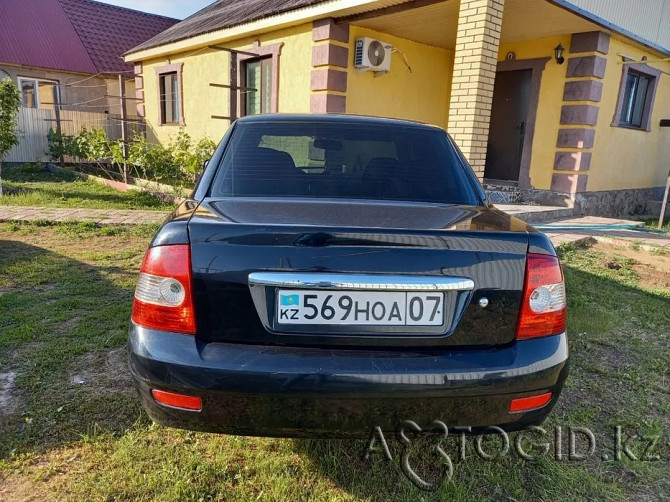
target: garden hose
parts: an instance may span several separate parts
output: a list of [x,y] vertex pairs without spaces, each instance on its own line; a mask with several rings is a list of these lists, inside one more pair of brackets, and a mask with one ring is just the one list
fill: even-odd
[[624,230],[632,230],[650,233],[667,234],[667,231],[629,224],[595,224],[575,225],[545,224],[543,225],[532,225],[537,229],[543,231],[601,231]]

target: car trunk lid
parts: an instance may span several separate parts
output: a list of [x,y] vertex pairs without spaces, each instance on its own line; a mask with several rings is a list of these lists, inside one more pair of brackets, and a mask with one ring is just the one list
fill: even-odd
[[[495,345],[512,342],[521,299],[529,226],[491,208],[418,203],[335,200],[225,198],[204,200],[189,223],[195,302],[199,337],[205,341],[224,341],[269,344],[399,346],[407,347]],[[443,294],[443,322],[416,326],[393,319],[395,326],[297,323],[278,322],[282,294],[287,298],[312,290],[343,292],[352,299],[375,304],[375,296],[390,310],[396,298],[405,308],[416,295]],[[451,288],[437,287],[448,283],[457,285]],[[289,282],[297,277],[303,282]]]

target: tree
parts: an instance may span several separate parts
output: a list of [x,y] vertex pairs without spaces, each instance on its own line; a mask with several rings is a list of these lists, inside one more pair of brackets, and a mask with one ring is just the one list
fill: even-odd
[[19,134],[17,130],[17,121],[19,108],[21,104],[20,95],[20,91],[10,78],[5,78],[0,81],[0,196],[2,196],[2,161],[4,157],[9,151],[13,147],[19,143]]

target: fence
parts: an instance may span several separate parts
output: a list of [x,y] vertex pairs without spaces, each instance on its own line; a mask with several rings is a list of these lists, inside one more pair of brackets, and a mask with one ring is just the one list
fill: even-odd
[[[9,151],[3,160],[5,162],[46,162],[50,160],[47,136],[49,129],[56,129],[56,116],[55,111],[49,109],[23,108],[19,109],[18,122],[18,128],[21,134],[20,143]],[[62,135],[77,135],[84,129],[104,129],[108,137],[112,140],[120,139],[122,135],[122,120],[118,117],[109,114],[77,111],[64,111],[60,111],[61,129]],[[138,121],[127,123],[128,137],[132,138],[135,133],[139,133],[142,129],[142,124]]]

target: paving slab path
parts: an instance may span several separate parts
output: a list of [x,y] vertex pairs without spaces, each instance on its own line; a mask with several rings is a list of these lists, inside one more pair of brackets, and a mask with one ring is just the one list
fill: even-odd
[[101,225],[133,225],[151,223],[162,223],[170,213],[162,211],[134,210],[104,209],[70,208],[56,208],[9,206],[0,206],[0,221],[33,222],[37,221],[60,222],[91,222]]

